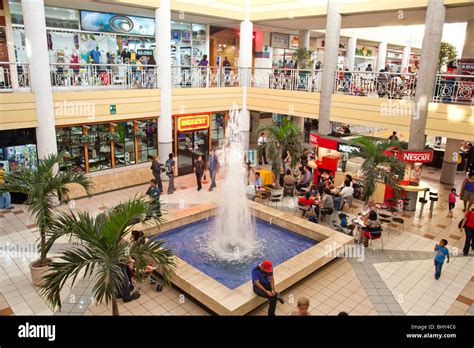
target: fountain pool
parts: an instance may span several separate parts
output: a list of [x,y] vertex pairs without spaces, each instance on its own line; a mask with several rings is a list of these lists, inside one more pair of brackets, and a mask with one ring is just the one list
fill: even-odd
[[262,220],[255,220],[256,241],[259,251],[249,256],[241,258],[237,255],[233,259],[225,260],[214,254],[213,249],[208,247],[207,241],[210,240],[210,235],[214,222],[214,218],[198,221],[169,231],[159,235],[157,239],[165,241],[165,246],[171,248],[179,258],[216,280],[230,289],[234,289],[250,280],[251,269],[264,259],[272,260],[274,267],[318,243],[316,240],[303,236]]

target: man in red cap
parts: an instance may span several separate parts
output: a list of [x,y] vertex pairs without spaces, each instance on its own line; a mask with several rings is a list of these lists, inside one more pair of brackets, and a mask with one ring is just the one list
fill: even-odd
[[269,260],[265,260],[252,270],[252,276],[253,290],[258,296],[263,297],[269,299],[269,305],[268,316],[275,316],[276,302],[278,299],[283,305],[284,301],[280,294],[275,291],[275,287],[273,273],[272,262]]

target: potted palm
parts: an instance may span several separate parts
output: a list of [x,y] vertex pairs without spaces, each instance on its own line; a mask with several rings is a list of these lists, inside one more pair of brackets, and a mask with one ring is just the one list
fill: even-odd
[[[163,241],[148,240],[141,243],[135,243],[128,240],[127,236],[134,227],[136,222],[147,225],[151,222],[161,223],[163,219],[154,213],[150,214],[160,202],[150,203],[140,198],[133,198],[94,217],[89,212],[69,213],[62,213],[55,221],[50,230],[48,242],[51,244],[60,237],[69,237],[73,242],[72,247],[66,250],[57,260],[51,264],[51,272],[45,276],[42,286],[42,293],[54,308],[61,308],[62,301],[60,295],[62,289],[68,279],[72,279],[72,287],[78,277],[83,274],[84,279],[94,279],[93,296],[96,303],[111,304],[113,315],[118,316],[119,312],[117,298],[124,278],[121,267],[127,263],[129,257],[134,257],[138,270],[151,262],[158,266],[165,282],[169,282],[175,271],[176,264],[173,252],[169,249],[163,247]],[[145,215],[152,216],[151,220],[145,221]]]
[[267,135],[267,141],[263,144],[259,146],[258,151],[266,151],[271,165],[273,174],[275,178],[275,187],[280,189],[280,169],[282,166],[282,158],[286,157],[287,153],[289,153],[291,158],[291,167],[295,166],[302,149],[303,138],[303,134],[298,127],[286,119],[283,120],[280,126],[274,125],[264,126],[259,128],[258,133],[265,132]]
[[404,163],[396,158],[397,157],[386,154],[385,150],[397,145],[397,141],[387,140],[382,140],[378,141],[362,136],[350,141],[354,145],[359,149],[351,153],[351,156],[363,157],[364,161],[361,168],[364,178],[364,185],[363,198],[366,203],[374,193],[376,189],[377,181],[383,182],[395,189],[397,193],[397,185],[404,172]]
[[39,161],[36,169],[24,168],[20,171],[12,172],[6,175],[5,184],[1,187],[2,191],[15,192],[24,194],[28,197],[24,203],[25,207],[34,217],[40,234],[39,245],[40,259],[32,262],[30,266],[32,281],[35,286],[39,286],[44,275],[48,272],[51,261],[47,256],[48,251],[52,246],[46,242],[46,235],[55,218],[54,213],[54,207],[58,201],[60,205],[70,202],[70,184],[76,184],[82,187],[89,196],[92,191],[93,185],[85,173],[75,173],[68,169],[64,171],[58,171],[56,168],[63,164],[64,151],[59,154],[52,154]]

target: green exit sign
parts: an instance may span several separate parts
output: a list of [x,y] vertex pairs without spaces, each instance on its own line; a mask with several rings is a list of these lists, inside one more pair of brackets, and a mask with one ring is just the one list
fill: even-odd
[[110,104],[109,110],[110,114],[116,114],[116,105],[114,104]]

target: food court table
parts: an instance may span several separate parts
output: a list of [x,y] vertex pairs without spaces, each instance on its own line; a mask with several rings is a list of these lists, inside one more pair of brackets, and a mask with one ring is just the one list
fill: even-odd
[[261,169],[257,171],[259,172],[262,179],[262,185],[264,186],[273,184],[273,175],[272,171],[264,169]]
[[406,198],[409,199],[408,203],[404,208],[404,210],[409,211],[414,211],[416,210],[416,206],[418,199],[418,193],[420,192],[424,192],[424,198],[426,198],[426,193],[430,190],[429,186],[425,183],[424,182],[420,182],[420,184],[416,186],[410,185],[398,185],[400,188],[406,192]]

